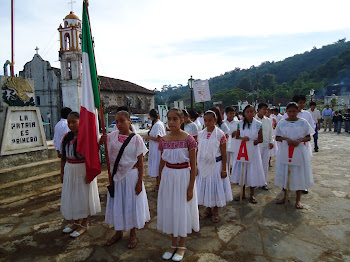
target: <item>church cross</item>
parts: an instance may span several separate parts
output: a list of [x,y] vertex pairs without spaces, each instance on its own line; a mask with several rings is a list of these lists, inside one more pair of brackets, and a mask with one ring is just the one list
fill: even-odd
[[34,49],[36,50],[36,54],[38,54],[38,50],[39,50],[38,46]]
[[71,4],[71,11],[73,11],[73,3],[76,3],[76,1],[70,0],[72,1],[68,2],[68,4]]

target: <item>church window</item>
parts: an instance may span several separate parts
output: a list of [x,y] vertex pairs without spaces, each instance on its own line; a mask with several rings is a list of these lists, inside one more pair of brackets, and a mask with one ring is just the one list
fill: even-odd
[[70,50],[70,37],[69,33],[66,33],[64,37],[65,45],[66,49],[65,47],[66,50]]
[[68,60],[67,65],[68,79],[72,79],[72,73],[71,62],[69,61]]
[[36,105],[38,105],[39,107],[40,103],[40,96],[36,96]]
[[82,34],[80,34],[79,37],[79,48],[82,49]]
[[81,28],[81,24],[82,23],[78,22],[78,27]]
[[65,27],[68,27],[68,23],[69,22],[65,21]]

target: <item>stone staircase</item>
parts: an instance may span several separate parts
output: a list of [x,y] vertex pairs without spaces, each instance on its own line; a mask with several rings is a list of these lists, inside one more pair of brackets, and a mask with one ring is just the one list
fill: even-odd
[[57,156],[54,147],[50,147],[44,152],[34,152],[22,154],[16,158],[13,156],[5,157],[3,156],[1,160],[2,163],[0,171],[0,204],[9,204],[28,197],[55,189],[61,187],[60,178],[60,160]]

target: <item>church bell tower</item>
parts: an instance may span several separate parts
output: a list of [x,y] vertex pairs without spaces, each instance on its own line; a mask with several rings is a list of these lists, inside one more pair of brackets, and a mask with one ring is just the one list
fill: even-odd
[[70,107],[74,111],[80,112],[81,98],[81,74],[82,68],[81,33],[82,28],[81,20],[71,11],[63,20],[63,27],[61,23],[58,29],[60,36],[60,43],[59,58],[61,66],[61,82],[63,106],[66,107]]

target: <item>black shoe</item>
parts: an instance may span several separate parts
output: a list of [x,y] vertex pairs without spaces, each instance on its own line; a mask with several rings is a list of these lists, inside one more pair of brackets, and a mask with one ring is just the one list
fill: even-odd
[[303,195],[304,194],[308,194],[308,190],[306,189],[304,190],[302,190]]
[[266,185],[262,186],[261,188],[267,191],[268,190],[268,186]]
[[314,149],[315,152],[318,152],[318,149]]

